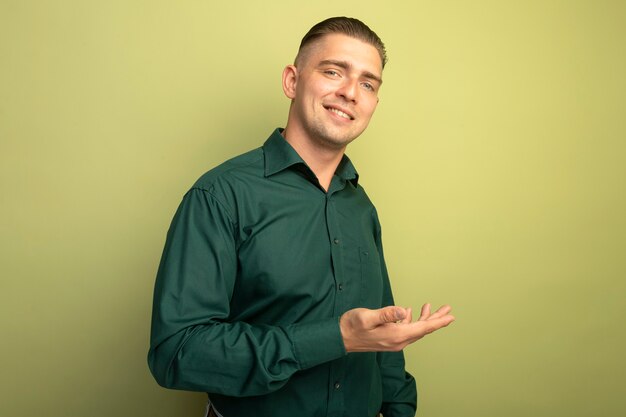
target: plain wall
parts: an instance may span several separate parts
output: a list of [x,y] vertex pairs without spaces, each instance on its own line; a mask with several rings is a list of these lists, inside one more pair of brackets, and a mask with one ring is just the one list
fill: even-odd
[[420,394],[420,417],[610,416],[625,415],[626,287],[626,2],[620,1],[273,1],[44,1],[0,0],[0,416],[201,416],[206,394],[169,391],[157,386],[148,371],[146,359],[154,278],[169,222],[183,194],[199,175],[227,158],[260,145],[275,127],[284,125],[289,105],[279,86],[282,68],[293,60],[301,37],[315,22],[334,15],[356,16],[369,24],[386,42],[390,56],[379,106],[368,131],[347,149],[381,215],[386,254],[398,305],[418,307],[424,302],[452,304],[458,322],[406,349],[408,368],[416,377]]

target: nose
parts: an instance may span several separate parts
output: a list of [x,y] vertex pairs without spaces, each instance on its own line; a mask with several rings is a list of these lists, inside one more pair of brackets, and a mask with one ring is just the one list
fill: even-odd
[[350,79],[346,79],[339,88],[336,93],[337,95],[345,100],[356,104],[357,100],[358,92],[358,81]]

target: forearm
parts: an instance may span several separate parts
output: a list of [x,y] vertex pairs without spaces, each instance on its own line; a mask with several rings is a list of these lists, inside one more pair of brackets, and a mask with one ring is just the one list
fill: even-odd
[[242,322],[199,325],[184,329],[150,349],[149,356],[150,369],[160,385],[170,388],[199,391],[234,396],[264,395],[281,388],[295,372],[341,357],[345,354],[336,318],[323,321],[283,326],[250,325]]

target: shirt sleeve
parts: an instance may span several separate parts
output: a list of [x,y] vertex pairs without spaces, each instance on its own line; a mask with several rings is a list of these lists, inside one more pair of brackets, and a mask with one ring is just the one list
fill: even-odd
[[[384,417],[414,417],[416,412],[417,402],[417,393],[415,381],[412,375],[406,372],[404,355],[402,351],[399,352],[377,352],[377,359],[381,375],[382,383],[382,390],[383,402],[381,407],[381,411]],[[381,229],[377,214],[374,212],[376,231],[376,244],[380,257],[383,280],[383,298],[382,307],[394,305],[394,301],[384,257],[381,234]]]
[[193,188],[184,197],[171,224],[157,275],[154,294],[150,345],[148,361],[151,372],[159,384],[165,387],[235,396],[263,395],[280,389],[294,373],[346,355],[337,318],[309,323],[300,323],[283,326],[261,325],[229,320],[230,302],[236,287],[237,268],[236,239],[236,225],[226,207],[208,190]]

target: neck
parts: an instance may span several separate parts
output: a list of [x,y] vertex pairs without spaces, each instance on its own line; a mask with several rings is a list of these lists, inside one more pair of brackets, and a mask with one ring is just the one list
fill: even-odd
[[330,185],[333,176],[344,154],[346,147],[336,148],[327,147],[320,145],[316,142],[296,133],[287,126],[283,132],[283,136],[286,140],[306,163],[316,176],[323,189],[327,191]]

